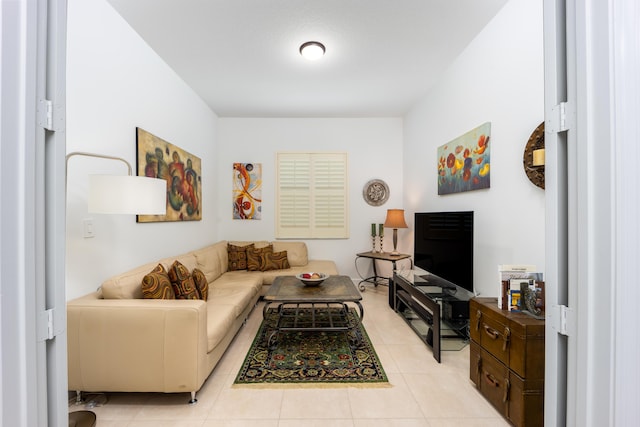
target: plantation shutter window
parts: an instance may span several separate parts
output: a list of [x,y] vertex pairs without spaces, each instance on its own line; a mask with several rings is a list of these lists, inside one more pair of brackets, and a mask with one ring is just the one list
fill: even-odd
[[277,185],[276,238],[348,238],[347,153],[277,153]]

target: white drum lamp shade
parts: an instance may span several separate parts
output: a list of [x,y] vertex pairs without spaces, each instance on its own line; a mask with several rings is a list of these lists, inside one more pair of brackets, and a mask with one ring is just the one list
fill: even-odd
[[166,181],[159,179],[138,176],[122,175],[89,175],[88,211],[92,213],[111,214],[131,214],[166,215]]

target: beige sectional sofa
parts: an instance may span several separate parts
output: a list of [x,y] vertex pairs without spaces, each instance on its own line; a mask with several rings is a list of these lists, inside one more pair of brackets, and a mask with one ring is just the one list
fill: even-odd
[[[204,248],[147,264],[106,280],[97,291],[67,303],[69,389],[79,392],[191,392],[191,401],[195,403],[195,395],[218,362],[266,288],[280,275],[292,275],[307,271],[316,271],[338,275],[336,264],[332,261],[309,260],[305,242],[233,242],[221,241]],[[207,300],[191,300],[143,299],[141,284],[143,277],[161,263],[168,270],[176,259],[191,271],[196,267],[203,272],[208,282],[209,295]],[[252,243],[258,248],[272,244],[274,252],[286,251],[290,268],[266,271],[228,271],[227,243],[242,246]]]

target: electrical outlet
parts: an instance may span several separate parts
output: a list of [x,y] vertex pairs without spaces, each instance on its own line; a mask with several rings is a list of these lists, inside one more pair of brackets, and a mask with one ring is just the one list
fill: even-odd
[[83,237],[86,238],[92,238],[96,235],[94,233],[93,222],[92,218],[85,218],[87,219],[83,219],[82,224],[83,222]]

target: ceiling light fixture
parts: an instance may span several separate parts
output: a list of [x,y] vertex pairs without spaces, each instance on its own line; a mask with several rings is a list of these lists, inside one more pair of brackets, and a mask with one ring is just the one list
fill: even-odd
[[325,53],[325,47],[322,43],[315,41],[310,41],[302,44],[299,49],[300,54],[307,60],[316,60],[322,57]]

